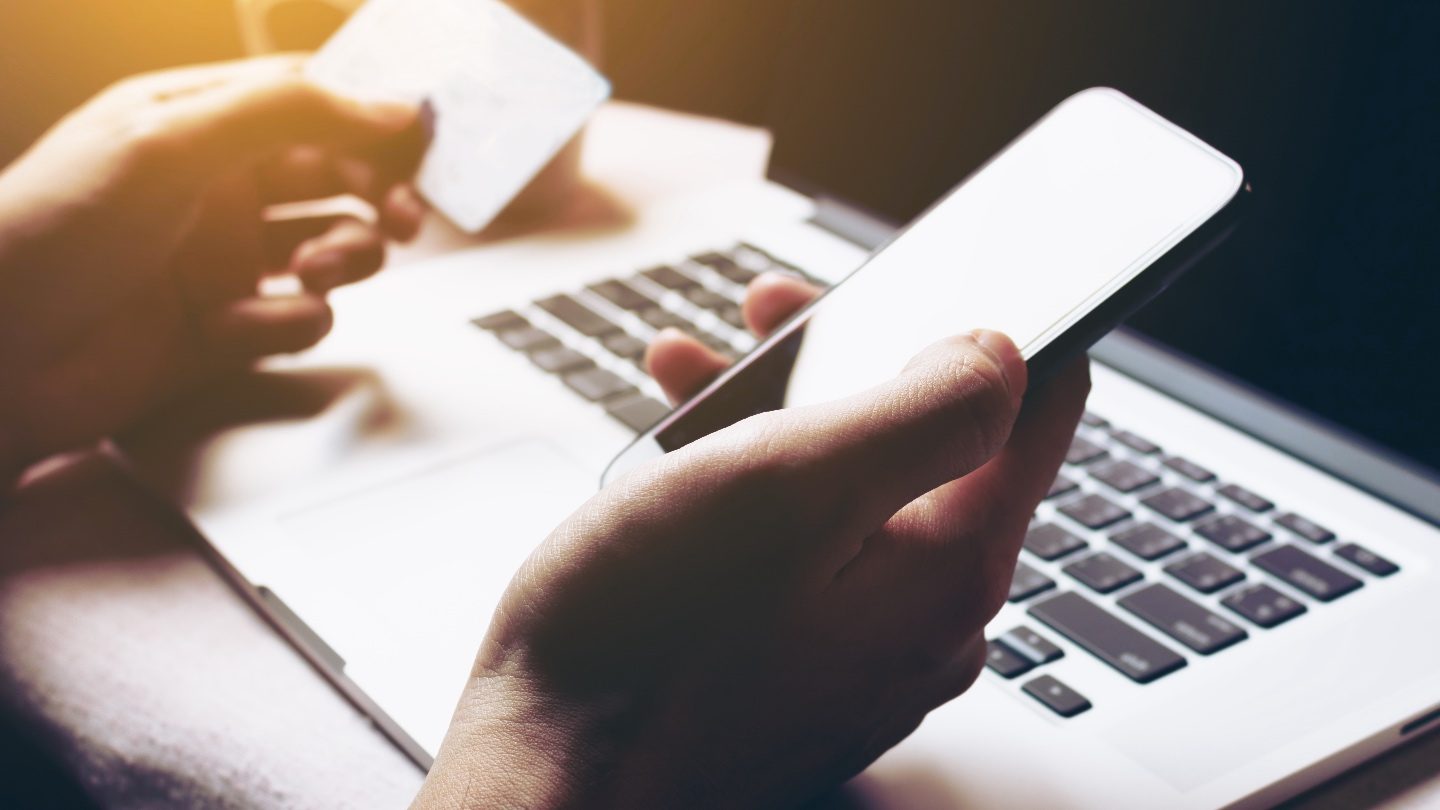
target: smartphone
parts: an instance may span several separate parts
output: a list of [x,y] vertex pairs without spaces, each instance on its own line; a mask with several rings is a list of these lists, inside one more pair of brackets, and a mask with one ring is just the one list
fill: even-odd
[[853,273],[816,300],[694,398],[670,414],[617,457],[605,474],[605,483],[626,470],[757,413],[845,397],[894,377],[911,357],[935,341],[980,327],[1010,334],[1028,363],[1032,388],[1090,346],[1169,285],[1230,232],[1249,189],[1239,164],[1115,89],[1097,88],[1080,92],[1061,103],[896,236]]

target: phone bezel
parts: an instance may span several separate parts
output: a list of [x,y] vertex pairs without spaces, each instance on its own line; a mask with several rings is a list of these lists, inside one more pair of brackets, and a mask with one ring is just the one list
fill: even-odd
[[602,488],[620,474],[644,462],[666,454],[655,435],[685,415],[747,367],[753,361],[805,323],[812,311],[849,279],[866,268],[880,254],[959,191],[975,176],[1065,105],[1090,93],[1110,94],[1208,152],[1225,160],[1237,171],[1237,188],[1217,211],[1069,325],[1048,335],[1048,341],[1027,360],[1032,391],[1065,365],[1068,360],[1084,352],[1162,292],[1229,236],[1236,226],[1252,188],[1239,164],[1196,136],[1114,88],[1089,88],[1070,96],[1031,125],[878,248],[862,264],[791,317],[773,333],[694,396],[644,432],[614,458],[601,475]]

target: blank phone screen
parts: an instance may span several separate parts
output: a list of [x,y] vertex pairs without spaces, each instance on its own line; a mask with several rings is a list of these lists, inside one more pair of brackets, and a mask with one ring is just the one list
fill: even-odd
[[662,450],[670,451],[755,413],[849,396],[895,376],[912,356],[934,341],[982,327],[1006,332],[1029,359],[1223,208],[1241,188],[1243,174],[1235,162],[1116,91],[1095,89],[1073,96],[1047,115],[745,361],[655,433]]

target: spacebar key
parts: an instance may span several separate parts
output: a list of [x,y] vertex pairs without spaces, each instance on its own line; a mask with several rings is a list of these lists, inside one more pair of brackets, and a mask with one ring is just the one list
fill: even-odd
[[1136,682],[1148,683],[1185,666],[1185,659],[1074,592],[1066,592],[1039,602],[1029,608],[1029,613]]

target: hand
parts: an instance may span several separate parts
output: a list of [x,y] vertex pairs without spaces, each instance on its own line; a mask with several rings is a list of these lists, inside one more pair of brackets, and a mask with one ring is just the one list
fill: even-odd
[[[1021,403],[1027,371],[1013,343],[992,332],[937,343],[920,354],[890,383],[835,403],[762,414],[690,445],[614,483],[556,529],[519,572],[500,605],[418,806],[631,807],[781,806],[798,803],[856,774],[915,728],[928,711],[965,691],[984,665],[983,627],[1003,603],[1027,522],[1058,470],[1088,392],[1088,366],[1081,361]],[[668,336],[650,352],[653,366],[674,397],[695,389],[724,365],[684,337]],[[771,329],[810,292],[795,281],[761,280],[746,307],[751,326]]]
[[[365,277],[381,267],[386,239],[414,236],[425,209],[406,182],[424,149],[415,109],[393,105],[363,105],[333,96],[304,81],[299,57],[286,56],[168,71],[123,81],[69,116],[0,176],[0,380],[0,475],[56,452],[83,446],[127,426],[194,381],[268,355],[307,348],[327,333],[332,317],[324,296],[332,287]],[[264,223],[262,213],[269,204],[327,197],[342,193],[358,194],[378,210],[375,225],[347,218],[316,228],[312,224]],[[261,298],[257,285],[265,273],[294,272],[304,283],[300,295]]]

